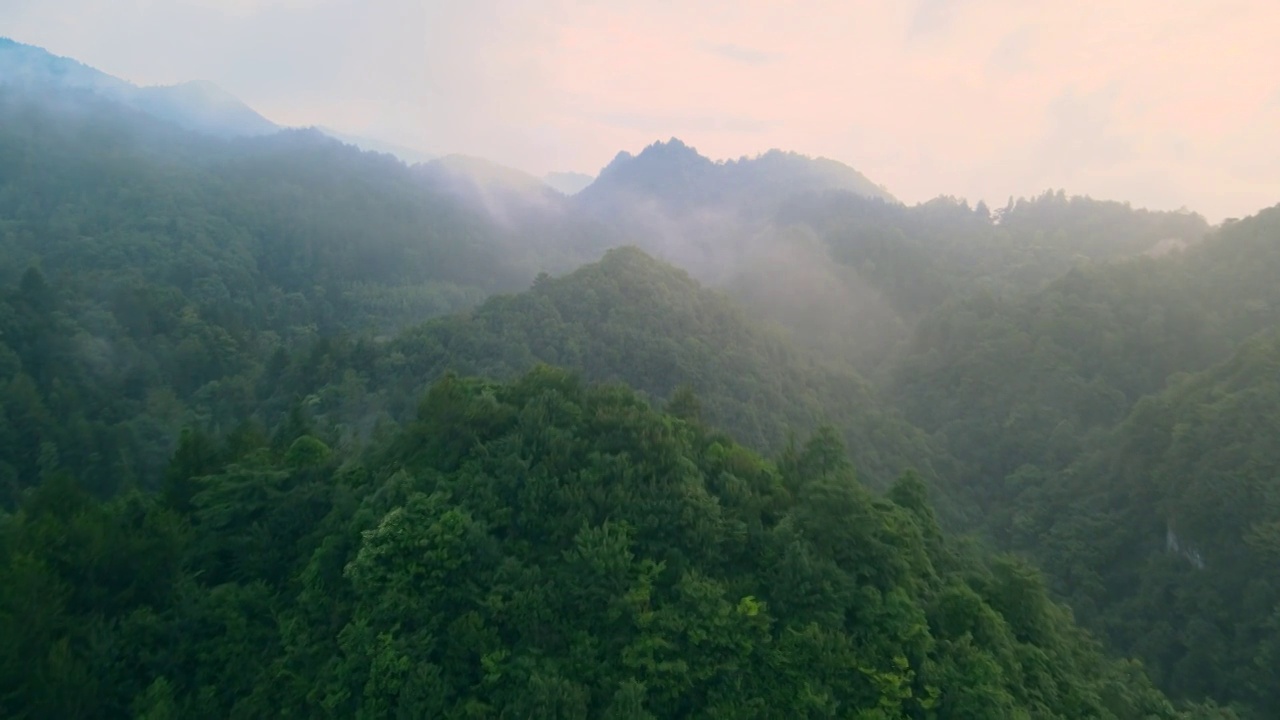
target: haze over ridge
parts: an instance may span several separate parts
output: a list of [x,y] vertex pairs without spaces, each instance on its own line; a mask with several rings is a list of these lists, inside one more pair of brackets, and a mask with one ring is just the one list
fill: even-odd
[[322,125],[411,147],[482,156],[539,176],[556,171],[597,172],[621,148],[640,148],[659,138],[678,136],[714,160],[752,155],[774,147],[839,160],[865,173],[909,203],[946,193],[1001,206],[1006,198],[1054,187],[1166,210],[1185,205],[1215,220],[1248,214],[1280,197],[1280,148],[1272,128],[1280,126],[1280,84],[1259,68],[1280,66],[1280,50],[1272,43],[1280,11],[1259,0],[1226,3],[1025,4],[998,0],[864,4],[810,3],[803,10],[760,2],[702,5],[696,13],[671,3],[585,6],[562,0],[527,5],[506,0],[460,5],[394,0],[371,7],[348,0],[186,0],[129,3],[75,0],[55,4],[18,0],[0,9],[0,25],[10,35],[140,84],[168,84],[208,78],[282,125]]

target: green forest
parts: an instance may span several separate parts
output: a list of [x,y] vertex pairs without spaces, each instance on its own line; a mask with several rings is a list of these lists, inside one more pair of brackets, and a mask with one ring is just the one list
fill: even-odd
[[201,134],[84,88],[0,84],[0,716],[8,718],[716,718],[1266,720],[1280,716],[1280,205],[1225,224],[1049,190],[993,208],[947,196],[908,206],[848,166],[778,151],[718,164],[676,139],[617,156],[588,189],[571,197],[482,161],[454,158],[411,166],[306,129],[243,137]]

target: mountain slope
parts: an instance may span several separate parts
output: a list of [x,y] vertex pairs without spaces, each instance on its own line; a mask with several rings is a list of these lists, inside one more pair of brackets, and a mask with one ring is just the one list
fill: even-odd
[[184,423],[233,425],[253,412],[252,376],[275,351],[339,333],[388,334],[431,317],[469,307],[491,293],[525,287],[541,267],[520,265],[531,254],[518,234],[430,186],[395,159],[358,151],[312,131],[288,131],[265,137],[220,139],[187,131],[97,95],[71,90],[33,92],[0,85],[0,412],[24,429],[22,451],[0,459],[0,504],[7,504],[40,479],[42,458],[55,458],[97,491],[108,492],[130,482],[153,488]]
[[1141,396],[1160,390],[1172,373],[1201,370],[1228,357],[1236,345],[1252,334],[1275,324],[1280,312],[1280,293],[1272,280],[1280,270],[1280,209],[1274,208],[1227,227],[1187,250],[1158,258],[1140,257],[1114,263],[1081,265],[1037,292],[1026,294],[988,290],[954,302],[922,320],[896,373],[892,393],[907,416],[926,430],[947,437],[953,452],[981,468],[988,482],[1002,478],[1025,463],[1060,468],[1080,452],[1088,433],[1103,431],[1120,421]]
[[[756,326],[724,295],[702,288],[684,272],[661,263],[633,248],[609,250],[604,259],[560,279],[540,278],[528,293],[491,298],[473,311],[432,321],[397,338],[372,358],[357,345],[327,345],[324,353],[303,357],[275,383],[282,393],[315,397],[311,411],[347,428],[366,422],[369,406],[389,408],[393,417],[406,417],[421,384],[448,371],[498,378],[514,377],[541,362],[578,370],[588,381],[621,381],[659,400],[672,399],[685,385],[695,393],[701,418],[750,446],[776,453],[786,448],[790,437],[829,423],[844,440],[861,478],[874,487],[883,487],[906,468],[915,467],[937,493],[949,523],[966,512],[950,480],[956,472],[945,454],[937,453],[921,434],[888,408],[852,370],[826,367],[791,349],[777,335]],[[385,395],[375,400],[343,393],[317,393],[316,387],[338,388],[351,367],[359,367],[369,389],[382,388]]]
[[1280,430],[1276,389],[1280,298],[1280,207],[1222,227],[1202,242],[1173,254],[1077,268],[1037,293],[1003,297],[986,291],[922,320],[890,398],[974,474],[967,485],[995,542],[1035,557],[1080,619],[1116,645],[1148,663],[1161,686],[1178,696],[1240,703],[1246,717],[1269,718],[1280,712],[1280,698],[1272,690],[1280,589],[1270,579],[1277,538],[1275,433]]
[[1247,341],[1231,359],[1204,372],[1176,379],[1168,390],[1140,401],[1115,434],[1065,472],[1054,475],[1024,473],[1019,479],[1010,544],[1036,558],[1052,575],[1056,589],[1069,599],[1082,621],[1104,633],[1120,651],[1142,657],[1160,683],[1178,696],[1246,703],[1258,719],[1280,714],[1280,672],[1280,585],[1273,570],[1280,557],[1280,365],[1280,335],[1271,332]]
[[0,516],[0,707],[6,717],[307,717],[770,718],[1081,717],[1172,720],[1183,718],[1132,663],[1107,658],[1047,596],[1035,572],[1007,558],[984,562],[940,533],[918,478],[904,476],[880,499],[858,486],[836,447],[819,438],[781,467],[677,417],[657,413],[624,387],[589,388],[560,372],[543,368],[507,385],[445,377],[428,392],[417,421],[364,455],[346,455],[297,430],[281,434],[279,450],[244,438],[220,447],[190,436],[175,459],[166,493],[95,502],[79,493],[72,478],[51,476],[15,516]]
[[890,197],[851,168],[832,161],[773,151],[759,157],[716,163],[675,138],[648,146],[636,156],[622,151],[587,188],[570,198],[573,210],[607,225],[621,244],[633,244],[663,260],[686,269],[705,282],[722,286],[770,259],[775,250],[787,251],[774,232],[774,215],[791,197],[817,192],[850,192],[886,198]]
[[130,107],[188,130],[221,137],[255,136],[273,133],[280,128],[233,96],[208,81],[193,81],[171,86],[139,87],[68,58],[56,56],[42,49],[0,37],[0,86],[18,87],[33,92],[81,90]]
[[266,135],[278,131],[279,127],[230,94],[208,81],[191,81],[177,85],[145,87],[140,88],[125,102],[151,115],[174,123],[186,129],[211,135],[227,137]]

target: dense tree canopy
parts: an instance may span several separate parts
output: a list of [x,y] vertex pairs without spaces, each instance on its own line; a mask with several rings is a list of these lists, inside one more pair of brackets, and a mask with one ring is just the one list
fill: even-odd
[[[861,473],[883,487],[909,466],[936,480],[935,463],[945,467],[949,460],[933,451],[924,437],[879,400],[874,391],[851,370],[824,365],[789,347],[774,333],[758,328],[722,294],[701,287],[685,273],[655,260],[630,247],[610,251],[603,260],[558,279],[542,278],[525,294],[494,297],[473,311],[429,322],[397,338],[386,347],[372,377],[374,386],[397,389],[393,394],[412,398],[425,378],[437,377],[447,370],[498,378],[515,376],[540,362],[574,368],[593,381],[621,381],[658,399],[667,399],[683,385],[697,392],[704,419],[756,448],[776,451],[785,446],[790,435],[807,433],[822,423],[838,427]],[[317,377],[311,362],[291,371],[290,380],[302,388]]]
[[19,512],[0,521],[0,706],[8,717],[729,717],[846,717],[879,718],[952,717],[1174,718],[1179,716],[1134,665],[1108,659],[1049,598],[1033,570],[1010,558],[984,562],[942,537],[917,476],[904,474],[881,499],[861,487],[830,435],[819,434],[775,465],[696,423],[657,413],[624,387],[586,387],[565,373],[543,367],[507,386],[447,376],[427,393],[416,421],[357,457],[338,454],[307,433],[274,445],[248,437],[220,445],[189,435],[170,468],[169,493],[125,493],[105,503],[87,498],[69,475],[51,471]]
[[1280,553],[1280,385],[1280,339],[1272,334],[1247,341],[1232,359],[1205,372],[1178,378],[1167,391],[1141,400],[1117,430],[1099,448],[1059,474],[1024,473],[1018,477],[1008,540],[1043,563],[1082,619],[1107,634],[1123,651],[1143,657],[1165,685],[1188,697],[1208,696],[1251,703],[1264,718],[1280,712],[1280,682],[1275,663],[1280,642],[1280,587],[1273,570]]

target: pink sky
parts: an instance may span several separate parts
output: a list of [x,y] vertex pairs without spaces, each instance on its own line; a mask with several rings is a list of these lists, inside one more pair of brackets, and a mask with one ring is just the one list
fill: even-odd
[[146,85],[200,78],[218,83],[279,123],[327,125],[432,151],[481,155],[537,174],[552,170],[596,171],[620,151],[676,135],[713,158],[740,157],[777,147],[846,161],[909,203],[946,193],[1000,205],[1010,195],[1031,195],[1050,187],[1164,209],[1186,206],[1214,219],[1247,215],[1280,199],[1280,4],[1263,1],[1124,0],[1115,1],[957,0],[806,2],[585,2],[576,0],[465,2],[300,0],[7,0],[0,7],[0,32]]

